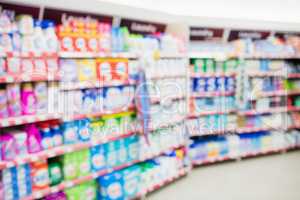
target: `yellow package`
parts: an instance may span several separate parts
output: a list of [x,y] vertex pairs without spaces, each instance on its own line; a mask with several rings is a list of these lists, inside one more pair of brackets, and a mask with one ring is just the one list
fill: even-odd
[[82,59],[77,61],[78,71],[78,77],[79,81],[95,81],[96,79],[96,64],[95,60],[91,59]]

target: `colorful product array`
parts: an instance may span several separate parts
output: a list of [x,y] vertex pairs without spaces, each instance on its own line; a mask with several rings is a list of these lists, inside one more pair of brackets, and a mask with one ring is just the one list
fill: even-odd
[[247,75],[247,73],[260,72],[273,72],[279,74],[285,75],[286,73],[285,62],[282,60],[272,60],[263,59],[259,60],[245,60],[244,64],[244,68]]
[[216,132],[228,132],[233,131],[236,129],[237,125],[236,121],[237,119],[236,115],[230,114],[226,115],[222,114],[220,115],[209,115],[201,117],[194,119],[189,119],[187,123],[188,125],[188,130],[190,135],[193,136],[199,136],[203,135],[216,134]]
[[[2,180],[4,191],[4,200],[13,199],[20,199],[30,195],[31,193],[46,189],[52,186],[58,185],[64,181],[77,179],[77,178],[89,175],[93,172],[98,172],[102,170],[108,169],[138,160],[140,159],[140,149],[144,147],[146,143],[141,142],[142,137],[136,135],[99,145],[94,146],[89,149],[82,150],[65,154],[61,156],[49,159],[48,161],[45,160],[10,168],[7,168],[2,171]],[[179,151],[168,154],[168,161],[161,158],[157,158],[158,165],[164,165],[165,170],[160,173],[165,173],[163,177],[176,175],[178,169],[183,167],[184,153]],[[155,143],[160,145],[159,153],[169,150],[169,143],[172,142],[174,146],[184,141],[183,135],[178,135],[177,139],[173,139],[174,134],[173,131],[178,129],[179,127],[155,134],[157,135],[150,138],[151,145]],[[115,176],[112,174],[118,174],[121,172],[117,171],[98,179],[100,181],[102,199],[106,198],[110,199],[109,195],[113,195],[114,194],[103,193],[103,191],[110,190],[112,189],[106,188],[115,181],[120,181],[120,179],[114,180],[110,180]],[[131,192],[133,196],[136,195],[139,190],[133,190],[131,183],[125,188],[127,182],[123,182],[122,187],[129,191],[124,191],[127,196]],[[75,190],[77,191],[77,186],[70,189],[66,190],[67,199],[72,198],[68,196],[78,194]],[[128,180],[126,177],[123,181],[130,181],[131,173],[136,170],[129,168],[124,170],[125,174],[128,174]],[[140,181],[138,181],[136,186],[140,188]],[[140,170],[136,165],[131,168],[137,168]],[[140,172],[138,174],[140,177]]]
[[76,90],[66,91],[62,93],[63,103],[62,101],[63,107],[63,113],[70,114],[88,114],[100,112],[112,111],[124,109],[124,110],[132,106],[134,100],[135,90],[134,86],[118,86],[114,87],[109,87],[93,89]]
[[203,98],[191,99],[190,106],[190,112],[193,113],[197,114],[198,113],[210,111],[217,111],[222,112],[222,111],[226,112],[227,111],[231,111],[236,109],[235,98],[234,96],[222,96],[220,97],[213,97]]
[[276,96],[278,97],[274,96],[276,97],[261,98],[257,99],[253,99],[253,101],[248,101],[246,105],[245,106],[245,110],[250,110],[254,109],[258,111],[263,111],[274,108],[281,107],[285,107],[286,105],[286,97]]
[[60,146],[63,144],[64,140],[60,127],[59,122],[55,121],[51,121],[49,122],[44,122],[37,124],[32,124],[24,125],[24,127],[19,129],[13,128],[5,129],[1,131],[1,146],[0,150],[1,156],[1,160],[5,160],[7,161],[16,159],[29,154],[33,154],[38,152],[58,146]]
[[140,145],[140,159],[143,159],[152,157],[159,154],[165,150],[172,149],[175,147],[183,146],[185,143],[185,128],[184,124],[178,124],[168,128],[162,129],[152,132],[153,133],[148,136],[148,142],[145,137],[141,137],[139,141]]
[[256,94],[267,92],[278,91],[278,90],[281,91],[285,89],[285,85],[287,84],[282,78],[278,77],[264,77],[263,79],[261,78],[254,78],[250,79],[249,84],[250,91],[247,93],[251,96],[252,94],[252,97],[256,97]]
[[246,134],[239,135],[221,136],[208,136],[204,138],[200,138],[193,140],[193,144],[190,145],[190,151],[193,161],[200,163],[207,161],[213,161],[217,159],[226,157],[231,158],[236,158],[246,156],[250,154],[263,153],[263,152],[274,151],[286,148],[294,147],[300,144],[300,134],[298,131],[294,131],[288,134],[273,132],[261,132]]
[[176,101],[172,101],[164,104],[155,104],[151,105],[150,112],[150,120],[151,118],[150,128],[156,128],[170,124],[179,123],[180,119],[184,120],[183,119],[186,113],[186,105],[185,100],[180,100]]
[[184,78],[169,78],[167,79],[148,80],[147,83],[149,94],[149,96],[153,99],[159,99],[163,101],[167,101],[172,99],[173,98],[178,97],[182,97],[186,96],[187,92],[186,79]]
[[7,10],[3,10],[0,15],[1,24],[3,24],[0,40],[0,52],[11,52],[34,53],[40,54],[43,53],[57,53],[58,44],[57,35],[56,37],[54,22],[47,20],[41,21],[35,20],[29,15],[21,15],[15,18],[15,12]]
[[285,127],[284,123],[287,116],[287,114],[285,113],[273,113],[275,114],[270,114],[251,116],[238,116],[237,121],[238,127],[243,128],[267,128],[283,128]]
[[102,83],[107,83],[114,82],[125,83],[129,81],[131,77],[129,75],[128,59],[104,59],[106,58],[100,59],[64,59],[60,60],[60,66],[62,77],[62,82],[90,82],[92,85],[95,81],[99,81]]
[[151,78],[162,77],[162,78],[166,76],[166,77],[179,76],[185,76],[186,74],[186,68],[187,64],[185,60],[186,59],[158,59],[160,60],[156,60],[148,64],[150,65],[144,70],[146,70],[146,74],[151,80]]
[[178,175],[181,169],[183,169],[184,162],[183,158],[184,152],[181,150],[176,150],[167,155],[158,157],[158,158],[136,165],[130,167],[123,170],[112,173],[105,176],[101,177],[97,180],[100,186],[99,195],[99,199],[107,200],[120,199],[130,199],[136,197],[141,194],[144,193],[154,186],[163,182]]
[[197,74],[201,74],[224,73],[235,73],[237,68],[239,64],[239,61],[235,59],[224,61],[226,62],[218,62],[213,59],[193,59],[192,62],[191,72]]
[[231,77],[200,77],[196,78],[193,78],[192,81],[192,92],[196,93],[211,92],[234,92],[235,90],[235,78]]
[[56,110],[57,112],[58,102],[57,96],[59,95],[59,90],[58,83],[54,82],[37,82],[33,83],[26,83],[20,84],[14,83],[8,84],[5,86],[0,86],[0,118],[20,116],[23,115],[31,115],[38,114],[55,113]]
[[34,75],[38,77],[39,76],[43,76],[47,79],[47,76],[57,76],[59,71],[58,60],[57,58],[28,58],[12,57],[9,57],[5,58],[0,58],[0,77],[4,77],[6,75],[16,76],[21,74],[25,77],[26,76],[30,76]]

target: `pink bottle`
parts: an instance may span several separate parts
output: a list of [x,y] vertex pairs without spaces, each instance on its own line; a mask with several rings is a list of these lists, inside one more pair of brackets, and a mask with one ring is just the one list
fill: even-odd
[[22,111],[21,108],[20,90],[20,85],[15,83],[11,83],[13,84],[7,84],[6,90],[8,105],[8,110],[9,116],[20,116]]
[[15,140],[12,134],[8,133],[7,133],[0,135],[1,150],[1,154],[2,160],[11,160],[15,159],[18,153],[17,150],[17,145]]
[[41,141],[42,141],[40,133],[38,129],[35,124],[29,124],[25,126],[25,131],[27,134],[27,145],[28,151],[29,153],[33,153],[40,152],[42,149]]
[[32,84],[30,83],[25,83],[22,88],[21,94],[22,110],[22,114],[25,115],[35,114],[36,112],[36,101],[37,103],[36,97],[34,93]]
[[2,87],[0,85],[0,119],[3,118],[8,117],[7,102],[6,90]]

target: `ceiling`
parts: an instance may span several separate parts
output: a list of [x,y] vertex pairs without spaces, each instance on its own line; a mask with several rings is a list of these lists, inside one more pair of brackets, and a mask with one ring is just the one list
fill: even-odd
[[216,0],[126,0],[6,0],[6,2],[16,2],[22,4],[27,4],[74,10],[125,17],[164,23],[178,23],[190,25],[220,27],[252,29],[275,30],[300,31],[300,0]]

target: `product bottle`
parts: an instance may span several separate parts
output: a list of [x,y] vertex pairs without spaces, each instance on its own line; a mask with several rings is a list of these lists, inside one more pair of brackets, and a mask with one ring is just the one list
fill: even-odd
[[3,118],[4,118],[8,116],[7,104],[7,100],[6,91],[4,87],[5,86],[1,86],[0,84],[0,119]]
[[40,133],[35,124],[29,124],[25,126],[25,130],[27,134],[27,142],[28,152],[30,153],[34,153],[38,152],[42,150],[42,145],[41,143],[42,139]]
[[50,123],[51,133],[52,131],[53,142],[54,146],[58,146],[63,145],[64,142],[63,141],[62,129],[61,129],[58,121],[53,121]]
[[34,52],[38,54],[45,52],[46,52],[46,39],[43,33],[42,29],[42,25],[40,21],[35,21],[34,26],[35,24],[33,37],[34,43]]
[[36,110],[36,101],[37,103],[36,97],[34,93],[32,84],[30,83],[25,83],[22,88],[21,95],[22,110],[22,114],[27,115],[31,114],[35,114]]
[[53,22],[44,20],[42,24],[44,31],[44,36],[46,43],[46,52],[51,53],[56,53],[58,49],[58,39],[55,32],[55,26]]
[[17,116],[21,115],[21,110],[20,93],[20,85],[16,83],[10,83],[12,84],[7,84],[6,92],[7,96],[8,104],[8,108],[9,116]]
[[41,144],[43,149],[49,149],[53,147],[54,145],[52,132],[51,132],[49,123],[45,122],[41,123],[38,124],[40,125],[38,125],[42,140],[41,139]]

